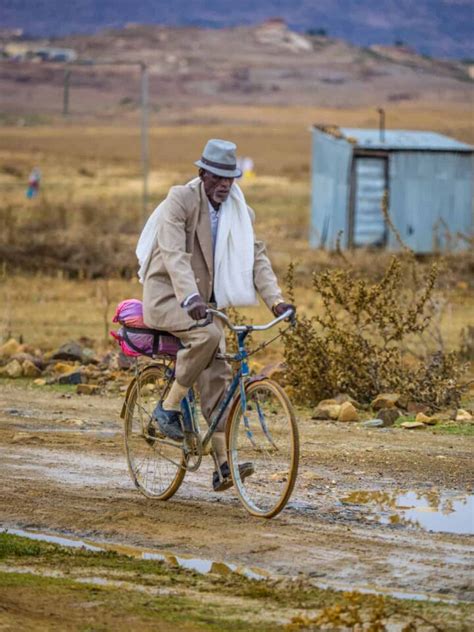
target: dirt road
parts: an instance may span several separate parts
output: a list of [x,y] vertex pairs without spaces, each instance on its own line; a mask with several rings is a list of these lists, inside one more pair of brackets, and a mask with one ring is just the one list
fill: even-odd
[[301,414],[302,464],[296,490],[288,508],[273,521],[260,521],[247,515],[231,491],[221,495],[210,491],[211,461],[205,462],[198,473],[188,475],[176,497],[165,503],[152,502],[139,494],[130,481],[122,448],[119,398],[77,396],[44,389],[3,384],[0,405],[0,476],[1,482],[0,526],[41,530],[180,553],[195,557],[260,567],[278,575],[308,575],[316,585],[386,592],[403,596],[424,595],[451,600],[474,601],[474,589],[472,585],[473,537],[472,488],[473,484],[472,437],[437,435],[430,430],[368,429],[356,424],[316,422]]

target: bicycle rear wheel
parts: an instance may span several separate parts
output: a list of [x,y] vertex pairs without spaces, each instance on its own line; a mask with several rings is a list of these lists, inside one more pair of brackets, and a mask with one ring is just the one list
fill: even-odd
[[152,418],[152,413],[158,402],[164,398],[170,386],[170,380],[167,367],[163,362],[146,367],[138,376],[128,395],[124,419],[125,439],[125,448],[129,472],[134,483],[141,493],[148,497],[163,500],[170,498],[178,489],[185,475],[183,455],[181,448],[178,444],[172,445],[171,441],[159,433],[158,427]]
[[[247,409],[243,412],[240,400],[228,421],[228,439],[229,463],[236,490],[242,503],[250,514],[261,517],[270,518],[278,514],[285,506],[293,490],[297,475],[299,456],[299,438],[297,425],[292,407],[283,389],[275,382],[266,379],[250,383],[246,388]],[[238,468],[245,463],[253,463],[253,473],[242,480],[240,472],[248,472],[250,466]]]

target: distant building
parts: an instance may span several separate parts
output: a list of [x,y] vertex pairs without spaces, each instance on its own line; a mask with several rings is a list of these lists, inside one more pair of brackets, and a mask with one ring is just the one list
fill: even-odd
[[311,246],[334,249],[338,240],[342,248],[364,247],[399,248],[396,236],[389,228],[382,209],[384,196],[388,203],[388,213],[391,221],[405,244],[417,253],[426,253],[449,249],[465,249],[469,247],[466,236],[473,236],[473,147],[437,133],[414,131],[344,128],[313,126],[313,136]]
[[33,46],[29,43],[23,42],[15,42],[6,44],[3,49],[4,53],[7,57],[21,61],[34,59],[43,61],[52,62],[64,63],[76,61],[78,56],[74,49],[64,48],[58,48],[43,46],[44,47]]

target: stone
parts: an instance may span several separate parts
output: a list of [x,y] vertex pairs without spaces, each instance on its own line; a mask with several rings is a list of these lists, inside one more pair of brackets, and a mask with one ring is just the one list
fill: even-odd
[[337,420],[340,412],[341,406],[337,404],[332,404],[334,405],[319,406],[314,410],[312,415],[312,419],[329,420],[327,419]]
[[80,395],[94,395],[99,394],[100,390],[100,386],[96,384],[78,384],[76,388],[76,393]]
[[349,395],[345,393],[341,393],[337,395],[336,396],[333,401],[338,404],[343,404],[347,402],[351,403],[356,409],[362,409],[365,407]]
[[411,401],[407,403],[407,412],[411,414],[425,413],[429,412],[430,409],[428,405],[422,403]]
[[396,406],[400,399],[401,395],[397,393],[384,393],[378,395],[371,403],[372,409],[376,411],[385,408],[392,408]]
[[46,383],[46,379],[42,378],[38,378],[33,381],[34,384],[38,386],[44,386]]
[[58,378],[58,384],[79,384],[83,383],[84,379],[81,371],[75,370],[70,372],[62,375]]
[[383,427],[388,427],[393,425],[397,419],[401,416],[400,412],[397,408],[394,407],[390,408],[383,408],[377,412],[377,418],[383,421]]
[[54,373],[65,374],[69,373],[74,369],[74,365],[69,364],[61,362],[57,362],[52,366],[52,370]]
[[318,407],[322,407],[323,408],[327,406],[330,406],[339,405],[343,402],[337,402],[336,399],[324,399],[326,400],[321,400],[318,405]]
[[426,424],[426,423],[430,421],[430,417],[428,416],[423,412],[420,412],[416,415],[415,420],[417,422],[421,422]]
[[0,375],[11,378],[17,378],[21,377],[23,373],[22,370],[22,366],[18,360],[11,360],[7,365],[0,370]]
[[473,417],[472,417],[471,413],[464,409],[458,409],[456,413],[455,420],[455,421],[462,422],[466,422],[473,421]]
[[338,417],[338,421],[344,422],[348,422],[359,421],[359,418],[357,410],[352,403],[346,402],[341,405]]
[[11,338],[4,343],[4,344],[0,346],[0,356],[9,358],[10,357],[21,351],[21,346],[19,342],[13,338]]
[[380,419],[369,419],[371,420],[364,421],[362,424],[363,427],[371,428],[384,427],[384,421]]
[[81,362],[86,359],[84,355],[83,347],[78,342],[72,341],[61,346],[51,357],[56,360],[62,360],[77,361]]
[[408,430],[417,429],[426,428],[425,424],[421,422],[414,421],[412,422],[406,421],[401,424],[401,427],[405,429],[410,429]]
[[41,370],[32,362],[28,360],[25,360],[22,364],[22,372],[24,377],[34,378],[38,378],[41,374]]

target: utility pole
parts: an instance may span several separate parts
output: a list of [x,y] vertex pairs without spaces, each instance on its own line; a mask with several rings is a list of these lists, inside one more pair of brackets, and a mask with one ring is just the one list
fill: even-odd
[[143,223],[147,220],[148,214],[148,183],[149,161],[149,149],[148,126],[149,94],[149,78],[147,65],[143,62],[140,63],[141,73],[141,151],[142,165],[143,187],[142,207]]
[[64,117],[68,116],[69,112],[69,90],[71,71],[67,69],[64,74],[64,78],[63,99],[63,111],[62,113]]
[[385,110],[382,108],[377,108],[377,112],[379,113],[379,132],[380,142],[384,143],[385,141]]

